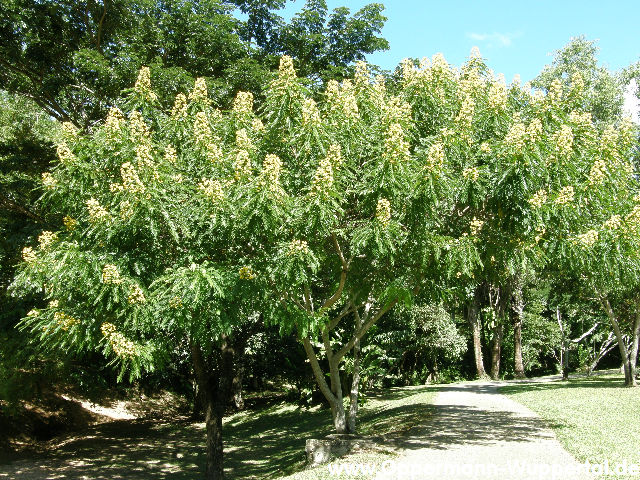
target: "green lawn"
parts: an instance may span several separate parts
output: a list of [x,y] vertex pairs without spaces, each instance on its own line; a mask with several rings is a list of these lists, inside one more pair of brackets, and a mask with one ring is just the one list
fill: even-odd
[[[234,474],[245,474],[234,478],[249,478],[254,475],[262,477],[292,480],[319,480],[339,477],[330,473],[326,465],[310,469],[305,467],[304,445],[307,438],[319,438],[332,432],[330,411],[326,410],[305,411],[290,405],[281,405],[272,410],[263,411],[257,416],[251,413],[237,415],[229,420],[225,426],[230,450],[234,450],[240,431],[247,429],[241,433],[250,443],[252,452],[264,445],[264,463],[257,468],[255,464],[251,473],[239,471],[243,468],[239,463],[237,471],[232,463],[236,452],[230,453],[227,458]],[[437,387],[410,387],[387,390],[383,393],[369,396],[359,415],[359,433],[363,435],[386,436],[401,436],[413,427],[421,425],[428,421],[433,412],[432,402],[437,392]],[[383,448],[374,452],[361,452],[344,457],[340,461],[379,464],[395,455],[391,448]],[[261,439],[265,439],[265,430],[268,438],[274,433],[280,440],[271,445],[262,443]],[[349,476],[349,478],[371,478],[367,477]],[[245,460],[245,456],[237,456]]]
[[[514,384],[501,388],[501,392],[533,410],[546,420],[563,446],[581,462],[602,463],[608,460],[611,466],[625,461],[640,464],[640,388],[624,388],[622,375],[607,375],[587,378],[572,379],[567,382],[556,381],[548,382]],[[605,476],[599,478],[621,479],[628,478],[640,478],[640,475]]]

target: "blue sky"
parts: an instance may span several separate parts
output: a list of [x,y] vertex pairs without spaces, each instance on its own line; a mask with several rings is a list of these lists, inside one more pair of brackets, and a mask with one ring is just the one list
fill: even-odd
[[[547,64],[551,62],[553,52],[561,48],[574,36],[584,35],[591,40],[598,40],[600,63],[616,71],[640,59],[640,1],[557,0],[553,1],[474,1],[388,0],[383,2],[388,19],[382,34],[390,43],[391,50],[370,55],[368,60],[385,68],[392,69],[405,57],[431,56],[440,51],[449,62],[458,65],[464,61],[472,46],[477,45],[488,64],[496,73],[504,73],[508,81],[516,74],[520,74],[523,82],[530,80]],[[347,6],[354,12],[371,1],[327,0],[330,11],[337,6]],[[282,13],[286,19],[302,8],[305,0],[295,0]]]

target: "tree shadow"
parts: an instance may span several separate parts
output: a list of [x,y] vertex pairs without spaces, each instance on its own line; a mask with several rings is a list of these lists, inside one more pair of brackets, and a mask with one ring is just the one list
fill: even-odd
[[610,389],[628,388],[624,386],[624,376],[607,377],[595,376],[593,377],[585,377],[571,378],[566,381],[561,380],[541,381],[535,379],[515,381],[500,387],[500,392],[505,394],[538,391],[543,391],[565,389],[587,388]]

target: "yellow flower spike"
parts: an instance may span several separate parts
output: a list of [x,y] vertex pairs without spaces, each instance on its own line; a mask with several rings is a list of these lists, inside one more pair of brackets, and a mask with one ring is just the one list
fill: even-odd
[[391,216],[391,206],[389,200],[385,198],[380,198],[377,203],[376,210],[376,220],[384,227],[388,226],[390,222]]
[[112,264],[105,264],[102,271],[102,282],[105,284],[114,284],[114,285],[122,283],[119,272],[116,265]]
[[32,263],[36,261],[37,259],[36,253],[32,247],[24,247],[22,250],[22,259],[28,263]]
[[254,98],[252,92],[247,92],[239,91],[236,96],[233,102],[233,112],[237,114],[244,115],[251,115],[253,112],[253,106]]

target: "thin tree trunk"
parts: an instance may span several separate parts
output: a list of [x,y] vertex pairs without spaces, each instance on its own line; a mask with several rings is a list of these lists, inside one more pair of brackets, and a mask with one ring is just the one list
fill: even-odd
[[484,366],[481,335],[481,327],[479,313],[479,307],[480,301],[479,297],[480,291],[480,287],[477,287],[473,298],[468,307],[467,318],[472,333],[474,357],[477,377],[483,379],[487,377],[486,371]]
[[200,390],[203,397],[205,412],[206,446],[207,462],[205,479],[210,480],[224,480],[223,456],[222,419],[230,395],[233,372],[234,351],[225,338],[218,353],[219,357],[217,361],[207,360],[199,346],[192,344],[192,359]]
[[636,386],[637,384],[634,376],[635,372],[633,370],[630,357],[629,352],[623,338],[623,335],[616,316],[615,315],[608,299],[606,296],[601,296],[601,300],[605,310],[610,320],[617,339],[620,353],[622,361],[625,378],[625,386]]
[[634,380],[636,379],[638,351],[640,346],[640,310],[638,310],[640,307],[640,301],[636,301],[636,315],[633,328],[632,340],[630,354],[630,365],[631,375]]
[[498,380],[500,375],[500,363],[501,351],[503,332],[503,324],[500,318],[494,328],[493,337],[491,345],[491,370],[490,375],[493,380]]
[[556,308],[556,319],[560,329],[561,335],[560,358],[560,363],[563,381],[567,381],[569,379],[568,346],[569,339],[566,334],[564,326],[562,322],[559,304]]
[[524,306],[524,301],[523,297],[522,286],[518,283],[514,290],[512,307],[510,311],[512,318],[512,322],[514,330],[514,369],[515,377],[521,379],[526,378],[523,361],[522,352],[522,329]]
[[[356,433],[356,422],[358,410],[359,385],[360,381],[360,341],[358,340],[354,343],[353,352],[354,357],[353,370],[353,375],[350,396],[350,405],[347,425],[349,433]],[[356,331],[360,329],[362,321],[359,314],[356,310],[355,314],[356,322]]]

